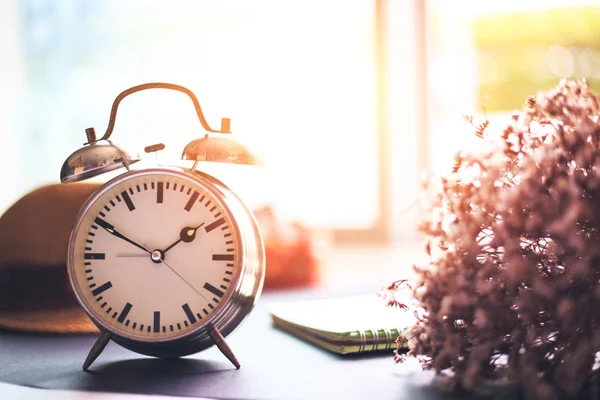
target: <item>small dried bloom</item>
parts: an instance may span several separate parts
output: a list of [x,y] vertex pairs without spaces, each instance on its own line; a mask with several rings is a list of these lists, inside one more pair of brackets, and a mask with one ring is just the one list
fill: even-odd
[[411,289],[411,287],[406,279],[402,279],[394,282],[386,287],[383,287],[377,295],[382,298],[385,304],[390,307],[397,307],[406,311],[410,309],[405,303],[401,302],[397,299],[398,291],[402,288]]

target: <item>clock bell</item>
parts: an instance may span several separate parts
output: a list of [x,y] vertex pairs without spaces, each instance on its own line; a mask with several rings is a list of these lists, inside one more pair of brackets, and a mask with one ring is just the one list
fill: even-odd
[[[219,130],[211,128],[205,118],[198,100],[194,93],[186,87],[169,83],[156,82],[144,84],[132,87],[119,94],[115,99],[112,106],[107,129],[102,137],[97,138],[95,128],[91,127],[85,130],[87,140],[82,147],[71,154],[64,162],[60,174],[61,183],[65,183],[85,180],[123,167],[129,170],[129,166],[141,160],[140,154],[130,153],[110,140],[115,126],[118,108],[124,98],[134,93],[150,89],[165,89],[178,91],[188,95],[194,106],[198,118],[205,131],[204,135],[188,143],[183,150],[181,159],[195,161],[190,170],[195,170],[199,162],[215,162],[261,166],[263,161],[245,146],[231,137],[230,118],[222,118]],[[153,152],[163,148],[148,146],[145,152]]]

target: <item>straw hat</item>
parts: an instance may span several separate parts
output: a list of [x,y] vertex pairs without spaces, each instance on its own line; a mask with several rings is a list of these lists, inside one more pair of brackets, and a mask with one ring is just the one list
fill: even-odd
[[98,332],[96,327],[78,304],[69,281],[66,266],[67,251],[69,235],[77,213],[85,201],[99,185],[98,183],[68,183],[43,186],[25,195],[6,211],[0,218],[0,328],[19,331],[67,333]]

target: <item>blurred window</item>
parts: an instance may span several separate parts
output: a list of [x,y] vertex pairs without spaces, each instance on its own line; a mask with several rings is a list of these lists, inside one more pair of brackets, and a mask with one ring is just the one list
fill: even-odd
[[528,96],[553,87],[563,78],[587,78],[594,88],[600,89],[600,6],[597,1],[569,0],[507,0],[500,2],[487,2],[431,0],[427,2],[429,17],[428,41],[429,75],[428,83],[429,135],[429,167],[437,171],[449,168],[456,151],[476,140],[467,122],[462,118],[462,114],[475,114],[477,119],[487,116],[490,120],[492,129],[501,129],[512,110],[522,108]]
[[[177,0],[92,1],[82,0],[6,0],[0,6],[0,33],[4,60],[0,80],[0,99],[4,156],[2,164],[12,182],[11,190],[3,192],[0,205],[3,209],[28,190],[45,183],[57,183],[61,162],[85,140],[84,129],[93,125],[101,135],[106,128],[110,107],[116,95],[128,87],[151,81],[164,81],[185,85],[197,94],[210,125],[217,126],[221,117],[230,117],[235,135],[264,154],[270,191],[262,194],[285,215],[310,225],[346,230],[367,230],[381,220],[378,105],[375,23],[375,1],[312,0],[289,2],[270,0],[245,1]],[[139,93],[122,102],[113,137],[115,142],[137,148],[163,141],[167,148],[160,161],[177,160],[185,143],[202,133],[188,98],[180,93]]]

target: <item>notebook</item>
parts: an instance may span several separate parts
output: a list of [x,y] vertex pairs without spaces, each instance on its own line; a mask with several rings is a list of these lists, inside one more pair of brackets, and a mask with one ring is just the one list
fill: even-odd
[[[330,351],[341,354],[346,354],[387,350],[397,348],[396,340],[410,327],[414,324],[415,318],[412,310],[406,310],[396,307],[388,307],[382,299],[375,294],[371,295],[277,303],[269,305],[269,310],[274,326],[279,329]],[[406,340],[401,347],[407,347]]]

